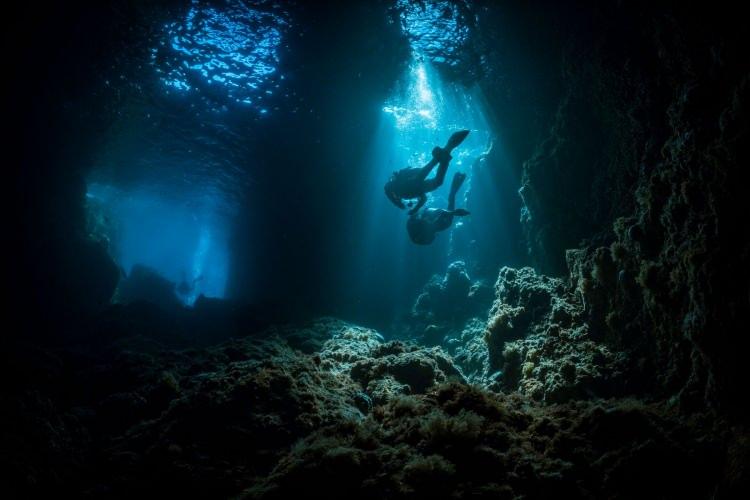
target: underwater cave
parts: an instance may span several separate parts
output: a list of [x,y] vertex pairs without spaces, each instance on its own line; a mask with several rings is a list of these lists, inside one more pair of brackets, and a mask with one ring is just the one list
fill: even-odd
[[8,57],[5,98],[10,117],[4,136],[9,172],[7,326],[3,329],[1,462],[6,497],[149,498],[595,498],[750,499],[750,433],[747,316],[750,312],[750,198],[747,192],[750,86],[749,34],[738,6],[682,2],[437,0],[292,1],[252,0],[115,0],[108,2],[64,2],[10,7],[3,36]]

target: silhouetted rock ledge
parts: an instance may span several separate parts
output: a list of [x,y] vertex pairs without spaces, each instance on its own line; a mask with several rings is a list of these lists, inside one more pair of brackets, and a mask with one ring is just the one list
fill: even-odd
[[[2,468],[10,473],[12,489],[30,494],[57,493],[88,496],[179,495],[207,497],[284,498],[299,495],[330,498],[482,497],[507,498],[660,496],[706,496],[715,491],[726,499],[742,480],[741,465],[748,452],[747,436],[738,428],[731,430],[709,412],[683,416],[668,402],[595,398],[577,382],[589,356],[563,347],[545,350],[542,330],[488,350],[521,367],[522,373],[510,383],[468,384],[460,366],[440,347],[422,347],[400,341],[385,341],[378,332],[329,317],[302,324],[271,327],[256,335],[231,340],[209,347],[178,350],[143,348],[143,340],[120,339],[96,352],[79,348],[49,352],[31,348],[17,351],[5,368],[24,383],[2,394],[4,407],[8,409],[2,436]],[[536,318],[557,317],[554,295],[558,282],[542,279],[527,270],[502,270],[497,296],[509,302],[502,307],[515,308],[512,298],[528,294],[538,297]],[[505,333],[495,319],[502,309],[496,302],[485,337],[477,329],[473,342]],[[550,369],[525,368],[532,358]],[[527,388],[541,383],[544,398]],[[560,388],[549,384],[563,376]],[[518,350],[512,359],[508,345]]]

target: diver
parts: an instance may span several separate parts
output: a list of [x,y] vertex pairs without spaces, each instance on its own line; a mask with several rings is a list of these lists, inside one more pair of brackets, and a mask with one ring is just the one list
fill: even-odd
[[187,296],[193,292],[198,282],[203,280],[203,275],[200,275],[192,279],[192,281],[188,281],[187,277],[185,272],[183,271],[182,275],[182,279],[180,283],[176,285],[175,290],[179,295],[183,296]]
[[[444,148],[436,147],[432,150],[432,159],[424,167],[408,167],[394,172],[385,185],[385,194],[393,204],[402,209],[406,208],[403,200],[419,199],[417,203],[409,212],[410,216],[417,213],[427,200],[426,193],[433,191],[442,185],[452,156],[450,154],[453,149],[463,142],[470,130],[463,130],[453,133]],[[437,164],[438,168],[435,176],[429,179],[427,177]]]
[[458,172],[453,177],[449,198],[448,209],[427,208],[410,216],[407,222],[407,230],[411,239],[415,244],[424,245],[429,245],[434,241],[436,233],[448,229],[452,225],[454,216],[463,217],[471,213],[464,209],[455,209],[455,198],[458,191],[466,178],[466,174]]

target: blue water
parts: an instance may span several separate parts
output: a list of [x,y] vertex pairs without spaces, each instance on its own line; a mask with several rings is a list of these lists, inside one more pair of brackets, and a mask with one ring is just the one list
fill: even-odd
[[[481,86],[447,79],[443,70],[457,66],[462,48],[471,42],[466,9],[453,2],[394,2],[391,11],[411,49],[403,69],[379,104],[374,122],[361,128],[372,131],[354,157],[336,157],[334,147],[331,158],[306,158],[306,151],[287,150],[258,138],[271,124],[283,133],[291,116],[302,112],[313,122],[320,111],[297,95],[293,85],[304,86],[309,82],[286,77],[300,72],[286,62],[290,37],[301,37],[305,32],[281,3],[262,1],[194,2],[183,13],[158,28],[143,83],[152,83],[124,106],[107,142],[95,156],[96,165],[88,179],[90,218],[108,223],[90,229],[93,237],[107,241],[110,253],[127,276],[135,266],[145,266],[175,285],[175,294],[183,304],[192,305],[198,296],[231,297],[230,284],[238,285],[235,264],[242,260],[251,271],[242,275],[241,288],[253,290],[255,275],[277,273],[276,281],[304,280],[305,276],[288,276],[316,266],[315,254],[341,254],[334,272],[322,278],[320,297],[338,293],[336,300],[351,315],[363,314],[386,296],[392,313],[409,308],[419,289],[432,274],[442,274],[452,261],[463,258],[472,270],[472,255],[489,246],[487,226],[497,226],[498,201],[476,179],[487,179],[508,166],[476,161],[492,144],[496,154],[503,142],[492,129]],[[383,195],[383,185],[395,169],[426,164],[434,146],[444,145],[450,135],[461,128],[472,131],[455,152],[443,187],[428,195],[428,207],[446,207],[451,178],[458,170],[469,175],[458,196],[457,206],[471,210],[473,215],[456,221],[452,228],[439,234],[434,244],[424,249],[411,243],[406,233],[406,212],[397,210]],[[315,201],[318,190],[337,185],[337,179],[299,171],[320,168],[330,163],[356,168],[358,184],[339,187],[353,193],[354,205],[335,206],[332,212],[320,214],[298,203],[299,193]],[[297,143],[317,148],[318,129],[288,129]],[[341,248],[330,251],[319,248],[327,242],[308,239],[335,229]],[[324,76],[320,88],[308,89],[308,95],[331,93]],[[271,245],[294,248],[277,255]],[[246,243],[241,253],[233,243],[239,238]],[[302,262],[277,261],[287,254]],[[346,135],[349,124],[333,122]],[[319,175],[336,175],[333,167]]]
[[125,191],[98,184],[90,184],[87,199],[89,206],[106,207],[106,216],[112,223],[108,231],[111,254],[121,267],[124,274],[128,276],[136,265],[146,266],[177,285],[187,283],[182,289],[175,288],[175,294],[185,305],[192,305],[198,296],[224,298],[228,276],[228,231],[227,222],[211,203],[210,198],[197,203],[194,198],[189,201],[165,197],[162,193],[145,190]]
[[220,8],[208,3],[194,0],[185,17],[169,23],[164,27],[162,39],[158,45],[152,48],[152,63],[166,87],[165,92],[189,93],[202,91],[223,104],[246,104],[263,114],[268,111],[263,102],[266,97],[271,95],[280,88],[280,82],[285,77],[278,71],[279,59],[278,50],[288,25],[288,15],[279,4],[268,2],[227,2]]
[[396,3],[403,31],[409,39],[412,50],[417,54],[433,62],[452,66],[458,64],[460,55],[459,51],[469,40],[468,15],[461,11],[459,2],[441,1],[430,1],[424,2],[404,0],[398,0]]

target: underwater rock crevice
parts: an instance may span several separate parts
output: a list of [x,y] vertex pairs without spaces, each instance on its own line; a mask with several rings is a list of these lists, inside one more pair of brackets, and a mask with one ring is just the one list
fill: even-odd
[[[738,354],[748,343],[738,332],[748,303],[748,226],[740,214],[748,213],[747,198],[740,194],[740,165],[745,164],[746,151],[736,140],[747,135],[747,83],[750,70],[737,51],[743,30],[721,12],[712,12],[700,23],[693,8],[673,9],[661,6],[640,10],[615,4],[602,6],[580,22],[588,26],[587,36],[571,36],[565,51],[563,84],[566,89],[551,127],[550,138],[540,144],[538,153],[524,164],[521,193],[526,205],[522,220],[532,260],[542,272],[571,277],[572,284],[584,300],[592,333],[614,348],[628,350],[636,374],[629,376],[632,387],[667,398],[676,396],[686,412],[707,405],[742,414],[742,398],[737,390],[749,381]],[[598,141],[589,142],[590,134],[604,134]]]

